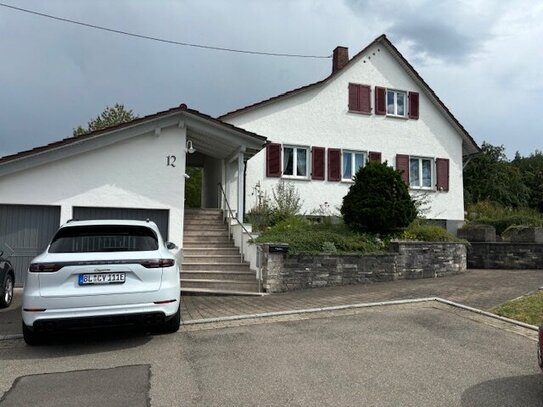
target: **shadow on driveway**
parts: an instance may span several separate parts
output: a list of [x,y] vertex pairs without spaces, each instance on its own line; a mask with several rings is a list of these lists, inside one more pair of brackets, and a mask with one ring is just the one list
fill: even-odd
[[543,374],[536,374],[534,375],[528,375],[507,377],[483,382],[471,387],[463,393],[461,400],[462,407],[481,406],[543,406]]

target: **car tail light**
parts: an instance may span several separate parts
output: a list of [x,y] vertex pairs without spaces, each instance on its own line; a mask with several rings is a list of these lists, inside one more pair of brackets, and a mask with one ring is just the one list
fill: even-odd
[[150,259],[148,260],[144,260],[139,263],[146,268],[153,268],[170,267],[174,265],[176,260],[172,259]]
[[65,264],[55,263],[31,263],[29,267],[30,272],[55,272],[61,269],[64,265]]

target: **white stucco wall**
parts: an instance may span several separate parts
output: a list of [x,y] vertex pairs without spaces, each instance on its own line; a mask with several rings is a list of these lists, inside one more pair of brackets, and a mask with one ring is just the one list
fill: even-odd
[[[267,137],[269,141],[276,143],[381,152],[383,161],[388,161],[389,165],[395,166],[396,153],[433,158],[448,158],[450,162],[450,190],[446,192],[431,191],[427,193],[428,211],[425,215],[429,218],[455,220],[460,221],[464,218],[462,175],[462,138],[402,67],[383,46],[375,45],[360,59],[334,78],[328,84],[238,115],[224,121]],[[420,118],[415,120],[374,115],[374,86],[379,86],[408,91],[417,91],[420,95]],[[293,180],[304,202],[303,209],[308,214],[326,202],[333,208],[339,207],[351,183],[305,180]],[[278,182],[278,178],[266,178],[265,173],[265,149],[248,161],[247,174],[246,211],[255,205],[256,197],[250,193],[259,181],[270,197],[270,190]],[[348,86],[349,82],[371,85],[372,115],[348,113]]]
[[[184,196],[185,146],[185,129],[174,127],[162,129],[159,136],[153,132],[141,135],[104,147],[0,177],[0,203],[9,204],[61,205],[61,224],[72,218],[72,206],[115,207],[150,209],[169,209],[169,239],[177,244],[182,246]],[[175,167],[166,166],[168,155],[176,155]]]

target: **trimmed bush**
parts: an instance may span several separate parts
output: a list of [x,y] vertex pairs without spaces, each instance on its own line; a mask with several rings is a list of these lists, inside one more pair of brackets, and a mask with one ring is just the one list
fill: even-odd
[[368,164],[360,168],[354,178],[354,183],[350,188],[348,193],[343,199],[341,210],[345,223],[355,231],[379,233],[388,233],[406,227],[416,218],[417,210],[414,201],[409,194],[408,190],[399,173],[384,163],[369,162]]
[[457,238],[442,227],[434,225],[426,224],[421,222],[415,221],[401,234],[400,239],[430,242],[458,242],[463,240]]
[[381,243],[374,237],[354,232],[342,224],[335,225],[329,224],[312,224],[300,217],[296,217],[287,219],[271,227],[260,235],[255,241],[259,243],[285,243],[289,244],[289,254],[314,253],[319,253],[326,252],[330,253],[353,252],[373,252],[381,250]]
[[484,224],[494,226],[498,235],[502,235],[506,230],[512,226],[543,226],[543,221],[540,217],[531,215],[511,215],[498,218],[481,218],[477,219],[476,223],[480,224]]

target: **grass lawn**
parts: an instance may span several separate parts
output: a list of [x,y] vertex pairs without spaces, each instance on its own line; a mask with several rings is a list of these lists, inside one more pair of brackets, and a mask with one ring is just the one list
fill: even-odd
[[533,325],[539,326],[539,325],[543,324],[543,291],[514,300],[508,302],[494,309],[494,312],[499,315]]

